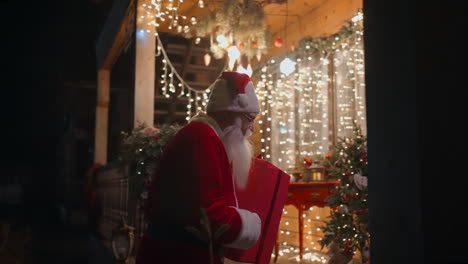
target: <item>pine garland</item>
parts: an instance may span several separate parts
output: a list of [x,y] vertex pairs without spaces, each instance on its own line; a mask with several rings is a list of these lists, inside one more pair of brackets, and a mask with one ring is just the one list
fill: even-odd
[[328,52],[332,52],[341,47],[343,43],[347,41],[349,37],[359,31],[363,31],[363,24],[362,20],[355,22],[347,21],[345,25],[341,27],[339,31],[333,35],[326,38],[312,38],[310,37],[301,39],[298,43],[298,46],[295,55],[298,57],[303,57],[315,52],[321,52],[323,53]]
[[347,21],[339,30],[338,32],[328,37],[324,38],[315,38],[309,37],[303,38],[297,42],[298,44],[294,51],[274,57],[275,64],[270,63],[271,59],[260,64],[255,68],[252,76],[255,78],[261,75],[261,69],[266,66],[270,67],[274,66],[278,66],[279,64],[284,58],[289,57],[294,59],[301,58],[306,58],[311,55],[315,53],[325,53],[334,52],[338,49],[343,47],[349,40],[351,38],[359,32],[363,32],[363,22],[364,21],[360,20],[355,22],[351,21]]
[[139,196],[135,199],[142,200],[146,199],[149,184],[153,173],[164,148],[181,127],[178,125],[172,125],[164,124],[159,127],[155,127],[148,125],[145,123],[141,123],[129,133],[122,131],[121,133],[122,137],[120,160],[131,168],[130,174],[130,179],[132,183],[132,188],[135,188],[135,192]]

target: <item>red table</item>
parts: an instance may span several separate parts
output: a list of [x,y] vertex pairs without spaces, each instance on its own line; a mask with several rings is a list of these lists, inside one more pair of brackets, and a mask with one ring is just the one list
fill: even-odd
[[[284,206],[291,205],[295,206],[298,210],[299,226],[299,249],[300,259],[304,258],[303,257],[303,212],[308,210],[311,206],[325,207],[326,205],[325,199],[331,194],[331,190],[335,188],[335,186],[341,184],[340,182],[314,182],[310,183],[290,183],[288,190],[288,196]],[[274,262],[276,262],[278,257],[279,243],[277,238],[275,249],[275,257]]]

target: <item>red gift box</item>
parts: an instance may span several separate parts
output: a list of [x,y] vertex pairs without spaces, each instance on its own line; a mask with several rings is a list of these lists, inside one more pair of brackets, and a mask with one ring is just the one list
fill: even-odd
[[247,250],[235,249],[228,249],[226,257],[229,259],[240,262],[245,262],[259,264],[269,264],[278,231],[284,205],[288,194],[288,185],[290,181],[290,176],[266,160],[255,158],[252,164],[249,180],[244,190],[237,189],[236,192],[239,208],[245,209],[258,214],[262,222],[262,229],[261,234],[256,244]]

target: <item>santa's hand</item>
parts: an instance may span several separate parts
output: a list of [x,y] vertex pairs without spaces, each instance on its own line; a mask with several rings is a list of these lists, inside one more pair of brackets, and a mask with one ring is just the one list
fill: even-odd
[[260,236],[261,230],[261,220],[258,214],[242,209],[234,207],[237,210],[241,218],[242,224],[241,229],[237,238],[232,242],[223,246],[231,248],[242,249],[247,249],[251,247],[256,243]]

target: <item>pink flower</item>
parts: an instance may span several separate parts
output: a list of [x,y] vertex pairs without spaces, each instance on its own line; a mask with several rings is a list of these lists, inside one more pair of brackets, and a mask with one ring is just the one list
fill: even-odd
[[160,130],[156,128],[152,127],[146,127],[142,132],[147,135],[151,137],[154,137],[159,135],[160,134]]

